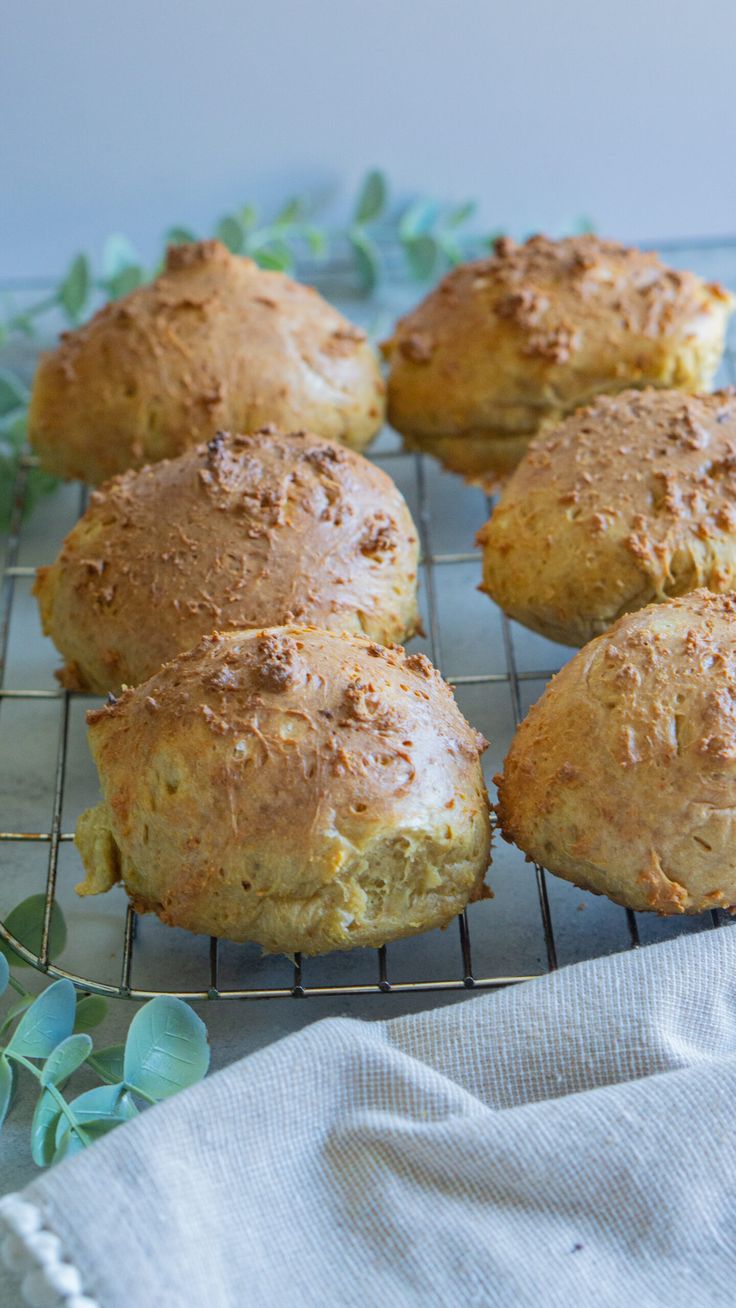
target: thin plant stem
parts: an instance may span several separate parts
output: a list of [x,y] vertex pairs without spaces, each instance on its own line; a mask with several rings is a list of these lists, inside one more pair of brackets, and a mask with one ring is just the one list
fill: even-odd
[[[42,1088],[48,1091],[59,1107],[61,1112],[68,1120],[71,1128],[86,1147],[92,1142],[90,1138],[78,1122],[72,1110],[59,1090],[52,1082]],[[27,1058],[7,1047],[4,1052],[6,1057],[24,1067],[41,1083],[41,1071]]]

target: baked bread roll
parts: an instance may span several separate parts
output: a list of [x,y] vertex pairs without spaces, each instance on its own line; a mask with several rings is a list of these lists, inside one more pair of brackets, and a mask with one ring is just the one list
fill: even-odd
[[455,267],[414,311],[401,319],[384,349],[391,366],[388,392],[390,421],[411,445],[436,455],[447,467],[489,485],[511,472],[544,419],[559,419],[599,393],[652,385],[693,390],[710,388],[720,359],[733,298],[722,288],[663,265],[656,256],[587,235],[555,241],[537,235],[519,246],[506,237],[496,243],[494,257]]
[[276,625],[296,620],[363,634],[384,644],[408,638],[417,630],[418,536],[405,501],[389,476],[358,454],[304,432],[286,434],[267,429],[245,437],[225,434],[174,459],[121,475],[93,494],[89,508],[66,539],[54,564],[38,569],[36,584],[43,628],[67,660],[58,677],[67,688],[102,693],[144,680],[211,630]]
[[299,626],[211,635],[113,704],[88,714],[90,747],[100,775],[104,801],[79,819],[76,839],[87,873],[79,893],[101,893],[121,878],[136,908],[191,931],[258,943],[268,952],[316,952],[375,945],[445,924],[482,892],[490,845],[489,811],[479,756],[486,743],[464,720],[447,685],[424,656],[381,647],[363,638]]
[[210,438],[218,428],[250,432],[271,421],[287,430],[302,427],[360,450],[382,425],[384,389],[376,360],[363,331],[351,324],[315,291],[278,272],[264,271],[248,258],[235,257],[216,240],[169,248],[164,271],[153,282],[102,308],[86,325],[63,336],[58,347],[40,359],[30,404],[29,438],[45,469],[59,476],[98,483],[116,473],[180,453],[187,447]]
[[534,860],[586,890],[601,893],[634,910],[655,910],[661,914],[694,913],[717,907],[734,910],[736,900],[736,596],[698,591],[625,617],[579,652],[554,678],[521,725],[513,741],[499,783],[498,817],[502,833]]
[[651,389],[601,398],[534,440],[477,540],[483,547],[483,588],[512,618],[560,643],[582,645],[625,613],[704,586],[715,592],[731,590],[736,583],[736,392],[731,390],[696,396]]

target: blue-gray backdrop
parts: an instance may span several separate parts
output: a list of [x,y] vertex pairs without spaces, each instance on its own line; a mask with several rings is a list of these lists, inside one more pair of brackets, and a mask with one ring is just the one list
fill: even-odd
[[580,212],[591,213],[601,230],[628,238],[736,231],[736,185],[733,155],[733,67],[736,8],[732,0],[669,0],[508,0],[504,5],[476,0],[175,0],[4,0],[0,20],[0,275],[58,271],[73,248],[95,248],[111,229],[128,232],[148,254],[159,231],[172,219],[201,224],[242,197],[273,201],[292,189],[343,195],[370,163],[382,164],[404,190],[479,197],[483,224],[559,229]]

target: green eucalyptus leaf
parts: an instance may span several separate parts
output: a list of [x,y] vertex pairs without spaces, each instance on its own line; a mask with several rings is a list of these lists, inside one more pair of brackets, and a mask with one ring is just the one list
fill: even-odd
[[47,1058],[58,1045],[72,1033],[76,1006],[75,992],[72,983],[66,979],[60,979],[41,992],[26,1011],[12,1035],[7,1050],[32,1058]]
[[93,1047],[92,1039],[87,1033],[72,1033],[56,1047],[46,1060],[41,1072],[41,1084],[44,1088],[50,1084],[59,1085],[67,1080],[86,1060]]
[[354,228],[350,232],[348,237],[361,287],[365,292],[370,292],[375,288],[380,276],[380,265],[376,247],[367,235],[359,229]]
[[0,433],[10,452],[17,453],[25,442],[27,431],[27,411],[16,409],[12,412],[0,416]]
[[251,231],[256,226],[257,220],[257,212],[254,206],[250,204],[246,204],[238,213],[238,217],[243,230],[247,233]]
[[12,1066],[4,1055],[0,1055],[0,1127],[2,1127],[10,1106],[13,1091],[14,1081],[14,1074]]
[[439,211],[439,206],[436,202],[425,199],[419,199],[411,204],[402,215],[398,228],[399,237],[403,241],[411,240],[429,231],[436,221]]
[[421,235],[405,243],[404,248],[406,257],[413,275],[419,280],[425,280],[431,277],[436,267],[438,254],[438,242],[430,235]]
[[194,242],[198,239],[195,233],[190,229],[184,226],[179,225],[175,225],[167,229],[164,236],[164,241],[166,245],[172,245],[185,244]]
[[7,960],[4,955],[0,955],[0,994],[4,993],[9,982],[9,966]]
[[19,314],[13,318],[11,325],[12,330],[30,338],[34,337],[34,325],[32,317],[28,314]]
[[[22,944],[37,956],[40,950],[46,899],[45,894],[37,894],[29,897],[16,906],[4,920],[5,927]],[[65,920],[61,909],[55,901],[51,910],[49,940],[49,953],[55,957],[62,953],[66,943],[67,933]],[[6,941],[0,939],[0,951],[15,966],[29,966]]]
[[454,229],[466,223],[475,214],[478,204],[474,201],[469,201],[451,210],[447,215],[444,221],[446,227]]
[[[50,1161],[55,1164],[74,1156],[86,1147],[84,1142],[67,1126],[66,1130],[61,1132],[59,1144],[55,1147]],[[60,1117],[59,1124],[64,1123],[65,1119]]]
[[108,295],[111,300],[119,299],[144,284],[146,277],[145,271],[141,265],[129,265],[114,276],[105,284]]
[[91,1030],[98,1026],[104,1019],[107,1013],[107,1002],[101,995],[89,994],[77,999],[76,1014],[74,1028],[75,1032],[83,1032]]
[[293,266],[293,257],[290,248],[284,241],[272,240],[266,246],[253,252],[252,256],[259,266],[265,269],[279,271],[289,271]]
[[86,255],[80,253],[72,262],[67,273],[57,291],[57,298],[59,303],[73,323],[78,322],[88,298],[91,281],[90,266]]
[[[29,473],[24,500],[24,514],[29,514],[41,496],[56,488],[59,484],[59,479],[54,477],[38,468],[32,468]],[[2,512],[2,485],[0,480],[0,515]],[[20,959],[17,964],[20,965]]]
[[[78,1123],[86,1132],[88,1123],[107,1122],[111,1127],[137,1116],[139,1111],[130,1095],[122,1084],[95,1087],[83,1093],[70,1102],[69,1107]],[[62,1117],[56,1130],[56,1146],[60,1146],[63,1135],[68,1128],[67,1119]]]
[[8,369],[0,369],[0,417],[13,413],[20,408],[27,406],[29,398],[29,391],[20,378]]
[[56,1147],[55,1137],[61,1115],[61,1110],[56,1100],[46,1089],[40,1096],[36,1104],[31,1126],[31,1152],[33,1160],[38,1166],[49,1166],[53,1160]]
[[463,257],[463,253],[459,245],[455,239],[444,232],[438,234],[437,240],[442,252],[449,263],[453,265],[460,263]]
[[102,276],[105,281],[112,281],[125,269],[139,264],[139,258],[135,248],[127,237],[118,233],[114,233],[107,238],[104,244],[102,255]]
[[168,996],[159,996],[146,1003],[136,1014],[129,1028],[124,1054],[124,1080],[133,1090],[138,1089],[159,1101],[199,1081],[208,1069],[210,1056],[206,1026],[193,1009],[182,1000]]
[[286,226],[291,225],[299,221],[304,215],[304,208],[302,200],[298,197],[294,197],[289,200],[279,212],[274,221],[275,225],[280,226]]
[[312,226],[307,226],[304,231],[304,235],[311,254],[316,258],[321,258],[326,256],[327,252],[327,238],[325,233],[319,228]]
[[596,230],[595,224],[592,218],[588,215],[581,215],[576,221],[573,228],[574,234],[594,234]]
[[7,1030],[8,1028],[18,1016],[27,1010],[34,1001],[35,996],[31,994],[26,994],[15,1002],[7,1011],[0,1027],[0,1034]]
[[238,218],[233,215],[227,215],[221,219],[216,228],[216,237],[234,254],[240,254],[244,246],[244,231]]
[[[67,1125],[67,1129],[59,1133],[59,1142],[51,1160],[55,1164],[79,1153],[88,1145]],[[120,1120],[113,1120],[106,1118],[87,1120],[82,1126],[89,1143],[93,1143],[107,1134],[120,1124]],[[62,1118],[62,1123],[66,1120]]]
[[354,218],[356,223],[363,224],[373,221],[379,217],[385,209],[387,201],[387,185],[385,176],[380,170],[371,170],[366,176],[361,186],[355,209]]
[[88,1061],[95,1072],[107,1083],[122,1082],[124,1075],[124,1045],[117,1044],[95,1051]]

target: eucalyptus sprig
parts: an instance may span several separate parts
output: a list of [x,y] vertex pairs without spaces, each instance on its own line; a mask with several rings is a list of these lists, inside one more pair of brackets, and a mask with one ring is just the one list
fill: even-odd
[[[314,207],[305,197],[293,196],[265,221],[252,203],[243,204],[223,215],[204,234],[182,225],[170,226],[163,234],[162,247],[214,236],[236,254],[250,256],[264,268],[291,272],[306,259],[322,260],[344,241],[351,252],[358,284],[366,291],[375,289],[381,274],[380,245],[395,243],[403,250],[408,268],[420,281],[432,277],[441,265],[459,261],[471,251],[471,242],[460,240],[460,232],[476,211],[472,202],[450,207],[422,197],[406,205],[391,206],[387,176],[379,169],[369,171],[360,186],[347,229],[330,233],[316,221]],[[123,296],[151,279],[160,270],[163,254],[152,267],[146,267],[129,238],[117,232],[106,239],[97,271],[90,256],[83,251],[74,255],[58,285],[34,303],[18,309],[11,303],[0,323],[0,345],[10,334],[34,335],[38,321],[56,312],[70,325],[77,327],[93,304]],[[479,236],[472,243],[477,249],[488,243]]]
[[426,281],[487,245],[489,240],[477,237],[472,244],[460,231],[472,219],[477,206],[472,200],[456,206],[443,205],[436,200],[420,197],[393,213],[390,206],[388,181],[382,171],[374,170],[367,174],[361,187],[347,235],[361,286],[368,293],[375,288],[382,276],[381,248],[392,242],[401,248],[409,273],[419,281]]
[[[136,1011],[124,1045],[113,1045],[95,1051],[90,1031],[103,1022],[108,1006],[101,996],[76,992],[70,980],[58,979],[36,996],[30,993],[10,971],[9,957],[19,966],[25,963],[4,941],[0,947],[0,997],[10,988],[19,996],[0,1021],[0,1129],[8,1116],[20,1074],[36,1082],[38,1096],[31,1127],[31,1154],[38,1166],[47,1166],[75,1154],[122,1123],[138,1115],[144,1105],[157,1103],[200,1080],[208,1070],[210,1054],[205,1024],[185,1002],[172,996],[157,996]],[[6,919],[6,927],[26,946],[37,951],[41,936],[44,896],[34,896],[20,904]],[[56,905],[50,924],[50,943],[54,952],[64,947],[66,928],[61,910]],[[101,1083],[72,1096],[65,1093],[72,1077],[86,1067]]]
[[[123,296],[152,279],[161,269],[165,246],[199,239],[203,234],[217,237],[235,254],[250,256],[264,268],[292,272],[306,266],[305,260],[321,260],[329,254],[348,252],[358,287],[366,294],[374,292],[386,270],[386,252],[398,250],[411,277],[428,282],[451,265],[486,251],[501,231],[479,235],[467,230],[477,208],[472,201],[450,206],[428,197],[417,197],[407,204],[392,204],[386,174],[374,168],[362,179],[347,227],[330,232],[316,222],[315,208],[305,197],[292,197],[265,221],[253,203],[241,204],[219,218],[208,232],[200,233],[178,224],[164,231],[161,254],[153,266],[147,268],[130,240],[119,232],[106,238],[98,267],[86,252],[75,254],[57,286],[34,303],[19,308],[10,300],[3,316],[0,312],[0,347],[10,336],[33,336],[44,319],[77,327],[97,305]],[[0,523],[8,523],[11,488],[19,453],[26,439],[28,392],[24,381],[10,369],[0,370]],[[34,468],[29,472],[26,507],[57,482]],[[589,218],[580,219],[574,230],[593,230]]]

